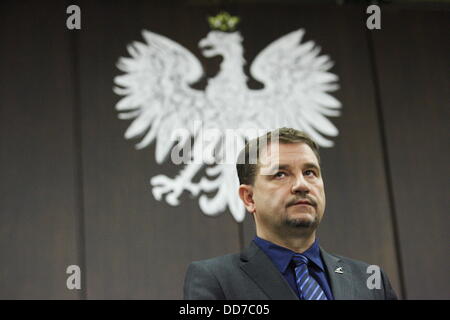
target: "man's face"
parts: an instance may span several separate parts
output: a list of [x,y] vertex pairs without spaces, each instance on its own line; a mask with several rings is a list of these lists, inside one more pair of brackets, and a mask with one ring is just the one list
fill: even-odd
[[316,229],[322,219],[325,208],[325,200],[324,185],[318,160],[311,148],[306,143],[298,143],[286,144],[282,143],[272,150],[270,144],[261,154],[260,162],[269,164],[268,168],[260,167],[256,175],[254,185],[252,189],[254,205],[253,210],[258,227],[272,232],[292,230],[312,231]]

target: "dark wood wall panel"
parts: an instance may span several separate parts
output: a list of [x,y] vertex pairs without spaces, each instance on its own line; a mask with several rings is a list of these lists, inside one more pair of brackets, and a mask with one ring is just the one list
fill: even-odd
[[[125,140],[124,133],[131,122],[118,119],[115,105],[121,98],[113,93],[113,78],[122,73],[115,67],[120,56],[129,56],[125,47],[133,41],[142,41],[141,30],[147,29],[173,39],[193,52],[206,68],[207,77],[213,77],[219,69],[220,58],[206,59],[201,54],[197,43],[210,31],[205,16],[218,13],[219,6],[190,1],[177,3],[141,1],[78,1],[82,11],[82,30],[66,30],[66,1],[4,1],[0,2],[0,151],[0,298],[87,299],[181,299],[186,267],[190,262],[238,251],[254,238],[254,223],[249,215],[241,225],[236,223],[228,211],[215,218],[204,216],[195,199],[184,193],[178,208],[153,199],[149,179],[160,173],[174,178],[181,168],[166,162],[160,166],[155,161],[155,143],[141,151],[133,147],[139,140]],[[332,72],[338,74],[341,89],[333,95],[343,103],[342,116],[331,119],[340,132],[334,147],[321,150],[328,207],[318,233],[321,245],[328,251],[382,266],[399,295],[408,298],[449,298],[448,291],[450,260],[448,256],[449,228],[448,207],[449,173],[448,130],[450,86],[449,69],[449,10],[382,8],[382,30],[367,32],[365,25],[366,16],[364,6],[306,5],[273,3],[257,4],[233,4],[231,9],[240,16],[247,75],[254,57],[272,41],[296,29],[305,28],[305,40],[314,40],[335,63]],[[83,291],[71,291],[66,288],[66,266],[81,265]],[[257,89],[260,84],[250,79],[249,86]],[[205,87],[206,77],[197,87]]]
[[383,12],[382,30],[373,34],[377,69],[379,79],[381,104],[383,112],[386,138],[398,226],[401,254],[407,297],[413,299],[427,298],[450,299],[448,284],[450,282],[450,258],[448,253],[450,221],[449,216],[449,170],[450,156],[448,148],[449,144],[450,61],[449,57],[450,49],[450,11],[419,11],[398,9]]
[[77,204],[75,176],[76,175],[73,114],[74,100],[74,86],[70,48],[70,36],[65,24],[65,4],[57,1],[47,4],[35,1],[2,1],[0,5],[0,37],[1,41],[0,62],[0,252],[1,259],[0,276],[0,299],[76,299],[80,297],[80,291],[71,291],[66,288],[66,266],[80,263],[79,257]]
[[182,298],[182,288],[187,265],[193,260],[203,259],[239,250],[238,228],[230,214],[224,214],[216,218],[205,217],[201,212],[196,199],[189,201],[189,196],[185,194],[179,207],[172,207],[166,203],[155,200],[151,192],[150,177],[163,173],[173,178],[180,168],[168,164],[158,165],[155,160],[154,144],[142,150],[135,150],[134,146],[139,140],[128,141],[122,136],[131,121],[118,120],[115,105],[121,98],[112,92],[114,76],[121,74],[115,65],[120,56],[128,56],[126,46],[133,41],[143,41],[140,31],[144,28],[159,33],[177,41],[194,52],[198,52],[197,43],[208,31],[208,25],[191,25],[189,18],[204,21],[204,12],[184,10],[172,7],[154,7],[144,1],[131,4],[122,1],[116,5],[106,1],[86,1],[81,4],[83,11],[83,30],[79,36],[80,52],[83,159],[86,234],[87,292],[87,298],[143,298],[147,299]]
[[[267,40],[280,36],[289,31],[300,27],[305,28],[307,39],[311,39],[321,46],[324,54],[330,55],[335,64],[332,71],[341,77],[339,82],[341,89],[334,94],[343,103],[342,117],[332,118],[340,132],[334,147],[321,149],[327,206],[323,220],[318,232],[321,245],[328,251],[381,266],[387,273],[397,293],[401,295],[401,289],[393,232],[382,153],[376,108],[374,88],[365,27],[364,11],[359,8],[340,8],[288,7],[284,8],[278,6],[268,10],[254,11],[252,7],[242,13],[243,21],[246,14],[253,17],[245,20],[247,25],[249,20],[254,23],[253,28],[259,28],[262,35],[267,35]],[[245,243],[249,242],[254,234],[254,224],[250,216],[244,224]],[[276,21],[274,25],[263,26],[265,20]]]

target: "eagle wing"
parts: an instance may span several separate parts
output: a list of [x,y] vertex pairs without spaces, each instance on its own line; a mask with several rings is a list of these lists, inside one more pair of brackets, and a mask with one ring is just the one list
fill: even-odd
[[172,132],[177,129],[184,129],[192,135],[192,126],[188,126],[189,121],[205,120],[204,109],[205,101],[204,92],[189,87],[203,76],[203,69],[198,59],[187,49],[166,37],[144,30],[142,33],[145,43],[139,42],[134,42],[127,47],[130,57],[121,57],[116,66],[125,73],[114,78],[114,93],[124,96],[116,105],[120,119],[134,119],[129,126],[125,133],[125,138],[129,139],[142,137],[141,141],[135,146],[139,149],[144,148],[156,138],[156,161],[161,164],[173,146],[173,140]]
[[337,81],[338,77],[328,71],[333,65],[328,56],[324,55],[319,56],[320,49],[311,41],[301,43],[304,33],[303,28],[290,33],[271,43],[257,55],[250,68],[251,75],[257,80],[263,83],[265,87],[260,90],[252,90],[249,101],[249,105],[256,117],[259,124],[267,128],[278,128],[284,126],[298,128],[306,132],[320,145],[324,147],[333,147],[333,142],[322,135],[335,136],[339,133],[337,129],[325,116],[335,117],[340,114],[341,103],[328,93],[338,89]]

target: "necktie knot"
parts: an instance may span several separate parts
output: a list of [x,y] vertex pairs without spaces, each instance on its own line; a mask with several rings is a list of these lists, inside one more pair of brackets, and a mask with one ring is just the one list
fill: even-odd
[[308,266],[309,259],[305,255],[301,254],[293,254],[292,260],[295,265],[295,273],[296,281],[300,299],[307,300],[326,300],[327,298],[323,290],[320,285],[313,276],[309,273]]
[[296,267],[303,265],[306,265],[307,267],[309,259],[305,256],[301,254],[294,254],[292,260],[293,261]]

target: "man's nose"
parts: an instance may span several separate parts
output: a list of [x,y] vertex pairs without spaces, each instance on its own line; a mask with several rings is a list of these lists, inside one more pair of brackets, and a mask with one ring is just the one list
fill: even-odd
[[302,174],[300,174],[295,180],[293,185],[292,186],[292,193],[309,193],[310,190],[308,182],[307,182]]

